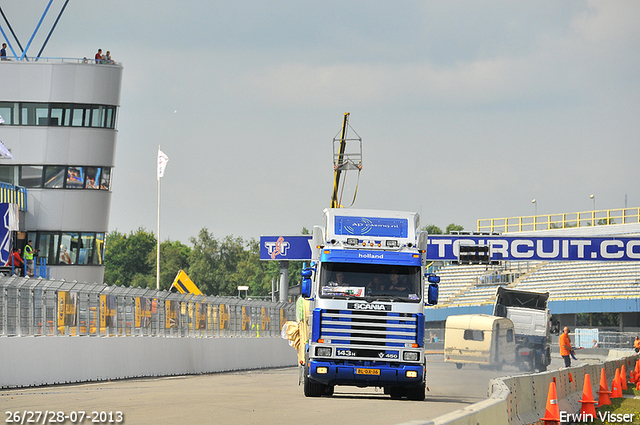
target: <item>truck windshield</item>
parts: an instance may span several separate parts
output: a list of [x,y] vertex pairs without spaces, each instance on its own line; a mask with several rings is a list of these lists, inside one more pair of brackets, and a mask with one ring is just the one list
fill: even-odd
[[419,302],[421,298],[422,289],[421,268],[416,266],[381,265],[349,263],[322,263],[320,282],[320,298],[364,298],[369,300]]

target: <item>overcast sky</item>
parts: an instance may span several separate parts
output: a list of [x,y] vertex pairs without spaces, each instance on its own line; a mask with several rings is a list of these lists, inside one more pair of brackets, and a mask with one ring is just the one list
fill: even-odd
[[[453,222],[475,231],[477,219],[534,214],[536,198],[538,215],[593,210],[592,193],[598,210],[623,207],[640,207],[640,2],[636,1],[323,1],[214,1],[71,0],[42,56],[92,57],[100,47],[124,66],[109,230],[128,232],[141,226],[156,233],[157,193],[155,167],[158,144],[170,159],[162,183],[161,238],[187,242],[205,226],[217,237],[295,234],[320,222],[323,209],[329,206],[333,183],[332,138],[339,132],[344,112],[351,112],[350,124],[363,139],[363,165],[355,207],[420,211],[423,225],[435,224],[442,228]],[[43,0],[0,0],[0,4],[24,46],[48,2]],[[28,53],[35,56],[64,1],[55,0],[44,24]],[[348,176],[347,187],[355,185],[355,176]]]

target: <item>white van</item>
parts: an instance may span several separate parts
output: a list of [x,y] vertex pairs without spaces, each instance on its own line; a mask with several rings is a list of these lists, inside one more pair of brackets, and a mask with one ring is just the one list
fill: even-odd
[[513,322],[506,318],[482,314],[472,314],[468,315],[457,315],[448,317],[445,325],[444,358],[445,362],[454,362],[459,370],[464,364],[477,364],[482,368],[488,368],[500,370],[504,364],[515,365],[516,348]]

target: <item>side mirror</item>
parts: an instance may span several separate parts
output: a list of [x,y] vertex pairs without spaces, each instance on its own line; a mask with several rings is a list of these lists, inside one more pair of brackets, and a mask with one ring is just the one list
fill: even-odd
[[431,283],[428,285],[427,296],[427,304],[430,305],[437,305],[438,301],[438,296],[439,288],[437,283]]
[[428,274],[426,275],[428,283],[433,283],[438,284],[440,281],[440,277],[434,274]]
[[314,270],[309,268],[304,268],[301,273],[303,280],[302,278],[301,290],[301,294],[303,298],[308,298],[311,296],[312,282],[311,277]]

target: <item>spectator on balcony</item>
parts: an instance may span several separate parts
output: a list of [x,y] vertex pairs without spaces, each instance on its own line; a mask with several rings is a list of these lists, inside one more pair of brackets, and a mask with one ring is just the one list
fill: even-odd
[[104,59],[105,63],[109,64],[113,64],[114,62],[111,57],[110,52],[111,51],[107,51],[105,57],[104,55]]
[[5,266],[13,266],[15,270],[14,273],[19,276],[20,275],[20,271],[23,267],[24,266],[24,262],[20,255],[21,250],[19,248],[16,250],[12,249],[9,256],[8,260]]
[[102,53],[102,49],[98,49],[97,53],[95,55],[95,60],[96,64],[100,64],[104,63],[104,57]]
[[6,51],[7,45],[6,43],[2,43],[2,48],[0,51],[0,60],[7,60],[7,56]]

